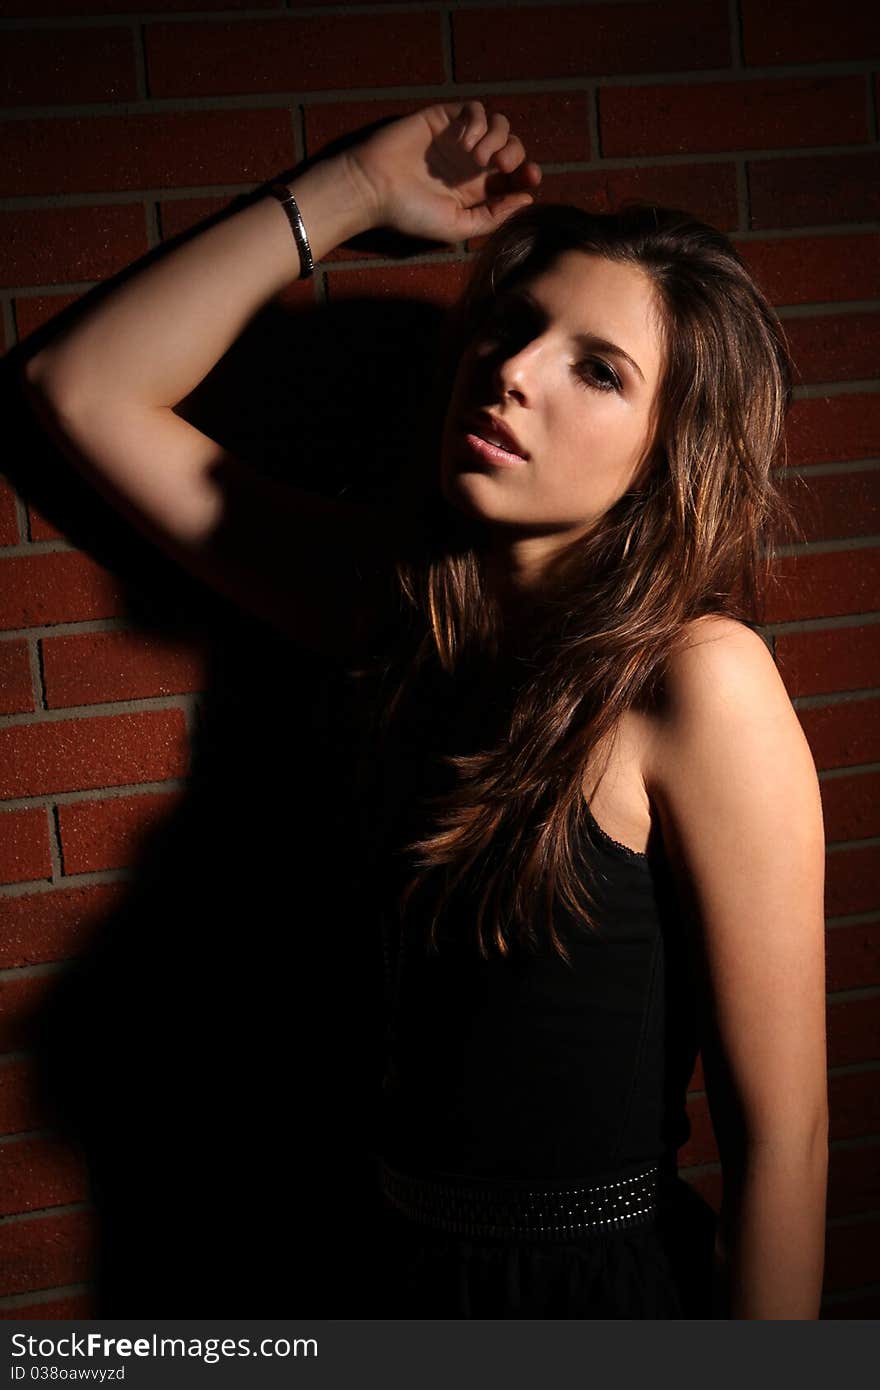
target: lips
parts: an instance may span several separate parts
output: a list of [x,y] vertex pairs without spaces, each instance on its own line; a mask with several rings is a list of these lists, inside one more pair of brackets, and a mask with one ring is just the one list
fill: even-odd
[[510,428],[499,419],[488,412],[483,411],[469,417],[465,422],[465,427],[484,440],[524,459],[528,459],[528,454]]

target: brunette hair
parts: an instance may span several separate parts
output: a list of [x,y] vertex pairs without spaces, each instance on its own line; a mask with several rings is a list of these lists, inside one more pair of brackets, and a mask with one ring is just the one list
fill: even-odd
[[[442,884],[428,935],[437,950],[437,922],[453,891],[467,883],[480,953],[508,953],[512,939],[534,944],[533,905],[543,898],[552,949],[570,960],[553,918],[555,901],[591,928],[594,901],[575,850],[584,826],[583,775],[591,753],[629,708],[647,706],[660,694],[666,662],[694,618],[723,613],[754,627],[762,624],[781,533],[799,534],[794,512],[770,474],[785,462],[784,422],[791,395],[792,363],[779,321],[731,242],[721,232],[680,210],[637,202],[612,213],[592,213],[567,204],[535,204],[511,215],[478,250],[468,283],[451,316],[437,376],[437,402],[447,399],[457,365],[502,290],[546,270],[563,251],[578,250],[644,270],[654,286],[663,357],[652,448],[634,484],[585,536],[567,546],[533,619],[530,657],[513,686],[497,740],[490,746],[447,758],[457,783],[434,801],[434,829],[408,846],[414,871],[399,901],[403,913],[416,890],[440,870]],[[435,487],[424,499],[418,547],[398,560],[395,574],[415,638],[386,691],[382,726],[389,726],[428,665],[453,677],[497,666],[504,643],[503,617],[486,592],[479,527],[451,507]]]

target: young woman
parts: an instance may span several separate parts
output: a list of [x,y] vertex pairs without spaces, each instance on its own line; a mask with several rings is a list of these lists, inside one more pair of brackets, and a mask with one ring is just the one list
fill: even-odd
[[[822,816],[815,764],[758,625],[776,531],[788,515],[770,475],[779,462],[791,378],[780,325],[727,239],[686,214],[648,205],[601,217],[566,205],[531,205],[541,175],[504,115],[471,101],[432,104],[293,178],[289,211],[266,196],[141,270],[28,365],[29,391],[74,462],[133,522],[195,573],[298,640],[344,658],[364,727],[359,779],[364,870],[385,925],[389,1029],[377,1168],[382,1193],[373,1287],[363,1309],[384,1317],[817,1318],[821,1293],[827,1153]],[[433,486],[395,513],[324,499],[262,477],[173,413],[263,304],[351,235],[379,225],[450,244],[488,233],[450,327],[438,383],[443,414]],[[699,1051],[724,1173],[721,1219],[676,1174],[676,1151],[689,1134],[684,1095]]]

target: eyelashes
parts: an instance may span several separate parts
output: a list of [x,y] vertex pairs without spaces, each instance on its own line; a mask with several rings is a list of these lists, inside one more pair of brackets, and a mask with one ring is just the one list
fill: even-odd
[[[621,383],[619,377],[609,365],[600,359],[590,359],[576,372],[582,385],[603,391],[621,390]],[[598,376],[592,373],[598,372],[605,376]]]

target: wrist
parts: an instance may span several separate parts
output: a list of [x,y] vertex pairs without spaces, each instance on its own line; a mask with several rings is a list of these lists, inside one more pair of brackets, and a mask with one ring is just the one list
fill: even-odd
[[376,210],[369,203],[366,191],[352,174],[347,156],[343,153],[318,162],[292,179],[284,181],[296,200],[315,264],[324,259],[338,246],[375,225]]
[[344,151],[339,158],[345,163],[346,175],[353,190],[353,196],[355,203],[360,209],[361,216],[367,221],[363,230],[370,230],[385,225],[387,220],[384,208],[382,192],[368,175],[354,150]]

